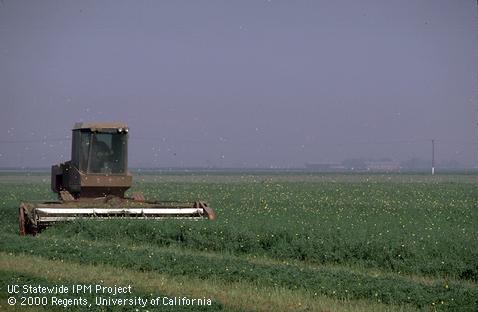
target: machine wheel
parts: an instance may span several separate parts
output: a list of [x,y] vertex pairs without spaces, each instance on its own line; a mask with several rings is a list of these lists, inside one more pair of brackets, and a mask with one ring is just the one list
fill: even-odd
[[19,223],[19,233],[22,237],[23,236],[27,235],[27,227],[25,218],[25,214],[24,210],[22,206],[20,206],[19,211],[18,221]]
[[34,236],[38,233],[38,229],[36,225],[32,223],[28,216],[26,212],[26,208],[22,205],[20,205],[18,218],[19,226],[19,234],[22,236],[28,235],[32,235]]

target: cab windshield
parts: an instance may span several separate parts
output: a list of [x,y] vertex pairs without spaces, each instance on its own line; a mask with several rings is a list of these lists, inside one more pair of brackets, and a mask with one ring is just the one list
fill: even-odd
[[121,133],[93,132],[82,132],[81,135],[80,149],[81,153],[79,166],[80,170],[88,173],[117,174],[124,173],[126,170],[127,134]]

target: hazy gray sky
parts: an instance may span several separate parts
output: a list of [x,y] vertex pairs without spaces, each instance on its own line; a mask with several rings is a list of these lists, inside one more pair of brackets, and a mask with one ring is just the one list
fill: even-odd
[[437,0],[405,1],[166,1],[16,1],[2,0],[0,6],[0,166],[47,166],[70,158],[70,141],[61,139],[69,135],[75,121],[126,121],[130,126],[130,166],[301,166],[306,162],[337,162],[354,157],[386,157],[401,160],[413,157],[430,158],[432,137],[437,140],[437,161],[455,160],[471,165],[478,165],[477,153],[478,13],[476,1]]

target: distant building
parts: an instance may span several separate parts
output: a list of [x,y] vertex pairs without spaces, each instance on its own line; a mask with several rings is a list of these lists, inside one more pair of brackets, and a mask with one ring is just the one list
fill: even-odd
[[366,170],[368,171],[389,172],[399,172],[400,170],[400,165],[398,162],[392,161],[370,161],[366,162]]
[[417,170],[429,170],[431,167],[431,162],[428,160],[426,160],[414,157],[414,158],[409,159],[402,162],[401,163],[401,168],[404,170],[414,171]]

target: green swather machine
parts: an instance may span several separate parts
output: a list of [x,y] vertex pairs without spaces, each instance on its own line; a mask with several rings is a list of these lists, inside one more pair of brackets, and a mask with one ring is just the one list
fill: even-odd
[[116,218],[156,219],[171,218],[215,219],[215,211],[202,201],[191,202],[157,201],[147,201],[141,193],[133,193],[131,197],[125,197],[125,191],[131,187],[132,177],[127,168],[127,154],[128,128],[126,124],[120,123],[76,123],[72,131],[72,151],[71,160],[51,167],[51,189],[58,194],[58,200],[38,203],[31,203],[21,202],[19,210],[19,223],[20,235],[35,234],[52,223],[84,218],[107,219]]

